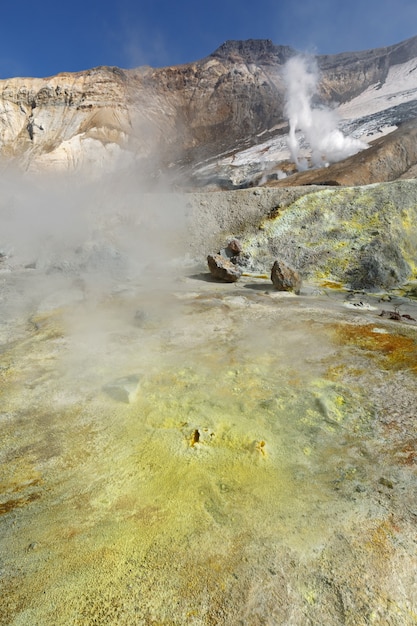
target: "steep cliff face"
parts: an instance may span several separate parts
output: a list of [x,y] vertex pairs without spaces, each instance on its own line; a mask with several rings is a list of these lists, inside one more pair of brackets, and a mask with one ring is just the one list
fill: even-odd
[[27,168],[36,167],[57,167],[66,169],[85,163],[89,151],[96,152],[96,156],[105,155],[108,142],[115,146],[122,146],[129,133],[130,122],[126,98],[126,90],[123,72],[103,68],[76,74],[60,74],[54,77],[42,79],[20,78],[2,81],[0,118],[1,146],[1,156],[17,161]]
[[[73,74],[62,74],[44,79],[18,78],[0,81],[0,156],[30,170],[50,168],[64,170],[85,167],[98,171],[140,159],[150,173],[176,164],[184,172],[199,162],[221,158],[223,154],[236,155],[240,151],[274,137],[283,137],[287,131],[283,69],[285,62],[296,53],[288,46],[276,46],[269,40],[228,41],[206,58],[186,65],[156,69],[145,67],[132,70],[104,67]],[[387,102],[380,104],[380,93],[392,72],[408,63],[410,75],[417,65],[417,37],[397,45],[377,50],[317,57],[320,74],[319,95],[322,101],[345,108],[367,93],[366,105],[344,112],[351,126],[371,113],[387,109]],[[417,101],[416,94],[411,95],[397,99],[394,106]],[[286,157],[279,153],[276,159],[276,165]],[[395,115],[391,110],[386,127]],[[360,137],[362,130],[358,128],[356,134]],[[415,76],[417,94],[417,70]]]
[[350,52],[333,55],[325,55],[318,57],[318,64],[323,77],[321,88],[324,97],[340,103],[349,101],[363,92],[372,85],[382,86],[387,78],[390,68],[400,65],[417,58],[417,36],[389,47],[358,52]]
[[[231,148],[238,142],[282,120],[283,90],[277,67],[290,51],[268,58],[268,72],[261,65],[262,59],[248,59],[254,52],[249,42],[240,55],[233,53],[234,45],[224,45],[211,56],[196,63],[159,69],[143,68],[128,71],[104,67],[76,74],[63,74],[43,79],[22,78],[0,81],[0,155],[16,159],[28,168],[55,166],[65,169],[90,162],[101,162],[133,154],[145,157],[163,155],[163,161],[177,158],[198,147],[211,156],[218,150]],[[271,43],[266,48],[276,49]],[[259,47],[265,47],[261,41]]]

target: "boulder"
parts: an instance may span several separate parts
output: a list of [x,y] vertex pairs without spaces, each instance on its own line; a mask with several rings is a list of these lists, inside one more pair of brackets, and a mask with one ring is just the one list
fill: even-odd
[[242,273],[242,269],[241,268],[219,254],[207,255],[207,262],[211,275],[218,280],[226,282],[236,282],[240,277]]
[[275,288],[280,291],[291,291],[298,295],[300,293],[302,282],[299,272],[295,269],[281,260],[276,260],[273,265],[271,272],[271,280]]
[[381,289],[392,289],[404,283],[411,274],[411,268],[404,258],[399,244],[389,232],[385,232],[383,237],[381,234],[375,237],[360,248],[357,255],[352,261],[352,267],[346,272],[351,288],[356,290],[365,289],[370,290]]

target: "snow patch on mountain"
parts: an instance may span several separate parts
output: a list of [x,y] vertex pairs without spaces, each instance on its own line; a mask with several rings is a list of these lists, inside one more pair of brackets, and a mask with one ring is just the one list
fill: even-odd
[[389,70],[386,80],[383,84],[378,83],[371,86],[358,96],[350,101],[339,106],[337,110],[341,118],[346,119],[358,118],[367,115],[380,112],[386,109],[415,100],[417,100],[417,59],[414,58],[407,62],[402,64],[392,66]]

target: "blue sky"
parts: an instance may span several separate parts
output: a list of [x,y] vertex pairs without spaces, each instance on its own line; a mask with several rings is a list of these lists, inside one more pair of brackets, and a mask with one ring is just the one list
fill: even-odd
[[141,65],[163,66],[184,63],[203,58],[228,39],[270,39],[277,44],[288,44],[300,50],[323,54],[366,49],[394,44],[417,34],[417,0],[252,0],[178,0],[172,3],[165,0],[69,0],[44,0],[38,3],[27,0],[5,1],[0,14],[0,78],[15,76],[48,76],[63,71],[79,71],[101,65],[116,65],[125,69]]

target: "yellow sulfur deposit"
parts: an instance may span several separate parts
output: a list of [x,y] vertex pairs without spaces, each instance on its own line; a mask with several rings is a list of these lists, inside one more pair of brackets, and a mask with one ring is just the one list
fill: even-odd
[[[247,295],[244,309],[238,299],[229,297],[224,308],[221,292],[206,296],[213,306],[201,307],[201,300],[188,300],[176,318],[142,327],[121,326],[87,345],[85,334],[53,331],[57,323],[52,316],[29,327],[0,355],[0,364],[4,373],[0,494],[0,548],[3,572],[0,599],[0,623],[50,625],[131,624],[262,624],[271,618],[283,624],[293,603],[286,593],[290,587],[299,608],[313,619],[323,597],[332,607],[337,595],[336,587],[321,588],[330,564],[343,559],[346,566],[333,572],[336,584],[351,585],[354,609],[352,623],[359,623],[362,592],[354,586],[365,570],[370,579],[367,601],[372,610],[379,604],[382,571],[389,577],[391,553],[384,548],[392,539],[373,519],[384,515],[371,494],[395,482],[373,439],[371,402],[366,391],[370,368],[358,369],[352,350],[358,350],[369,365],[384,356],[383,368],[411,367],[415,345],[412,336],[373,333],[374,325],[328,320],[322,312],[289,300],[282,305]],[[393,593],[403,624],[409,624],[401,588]],[[348,553],[340,537],[346,534],[354,547]],[[344,379],[352,375],[362,377],[360,385]]]

